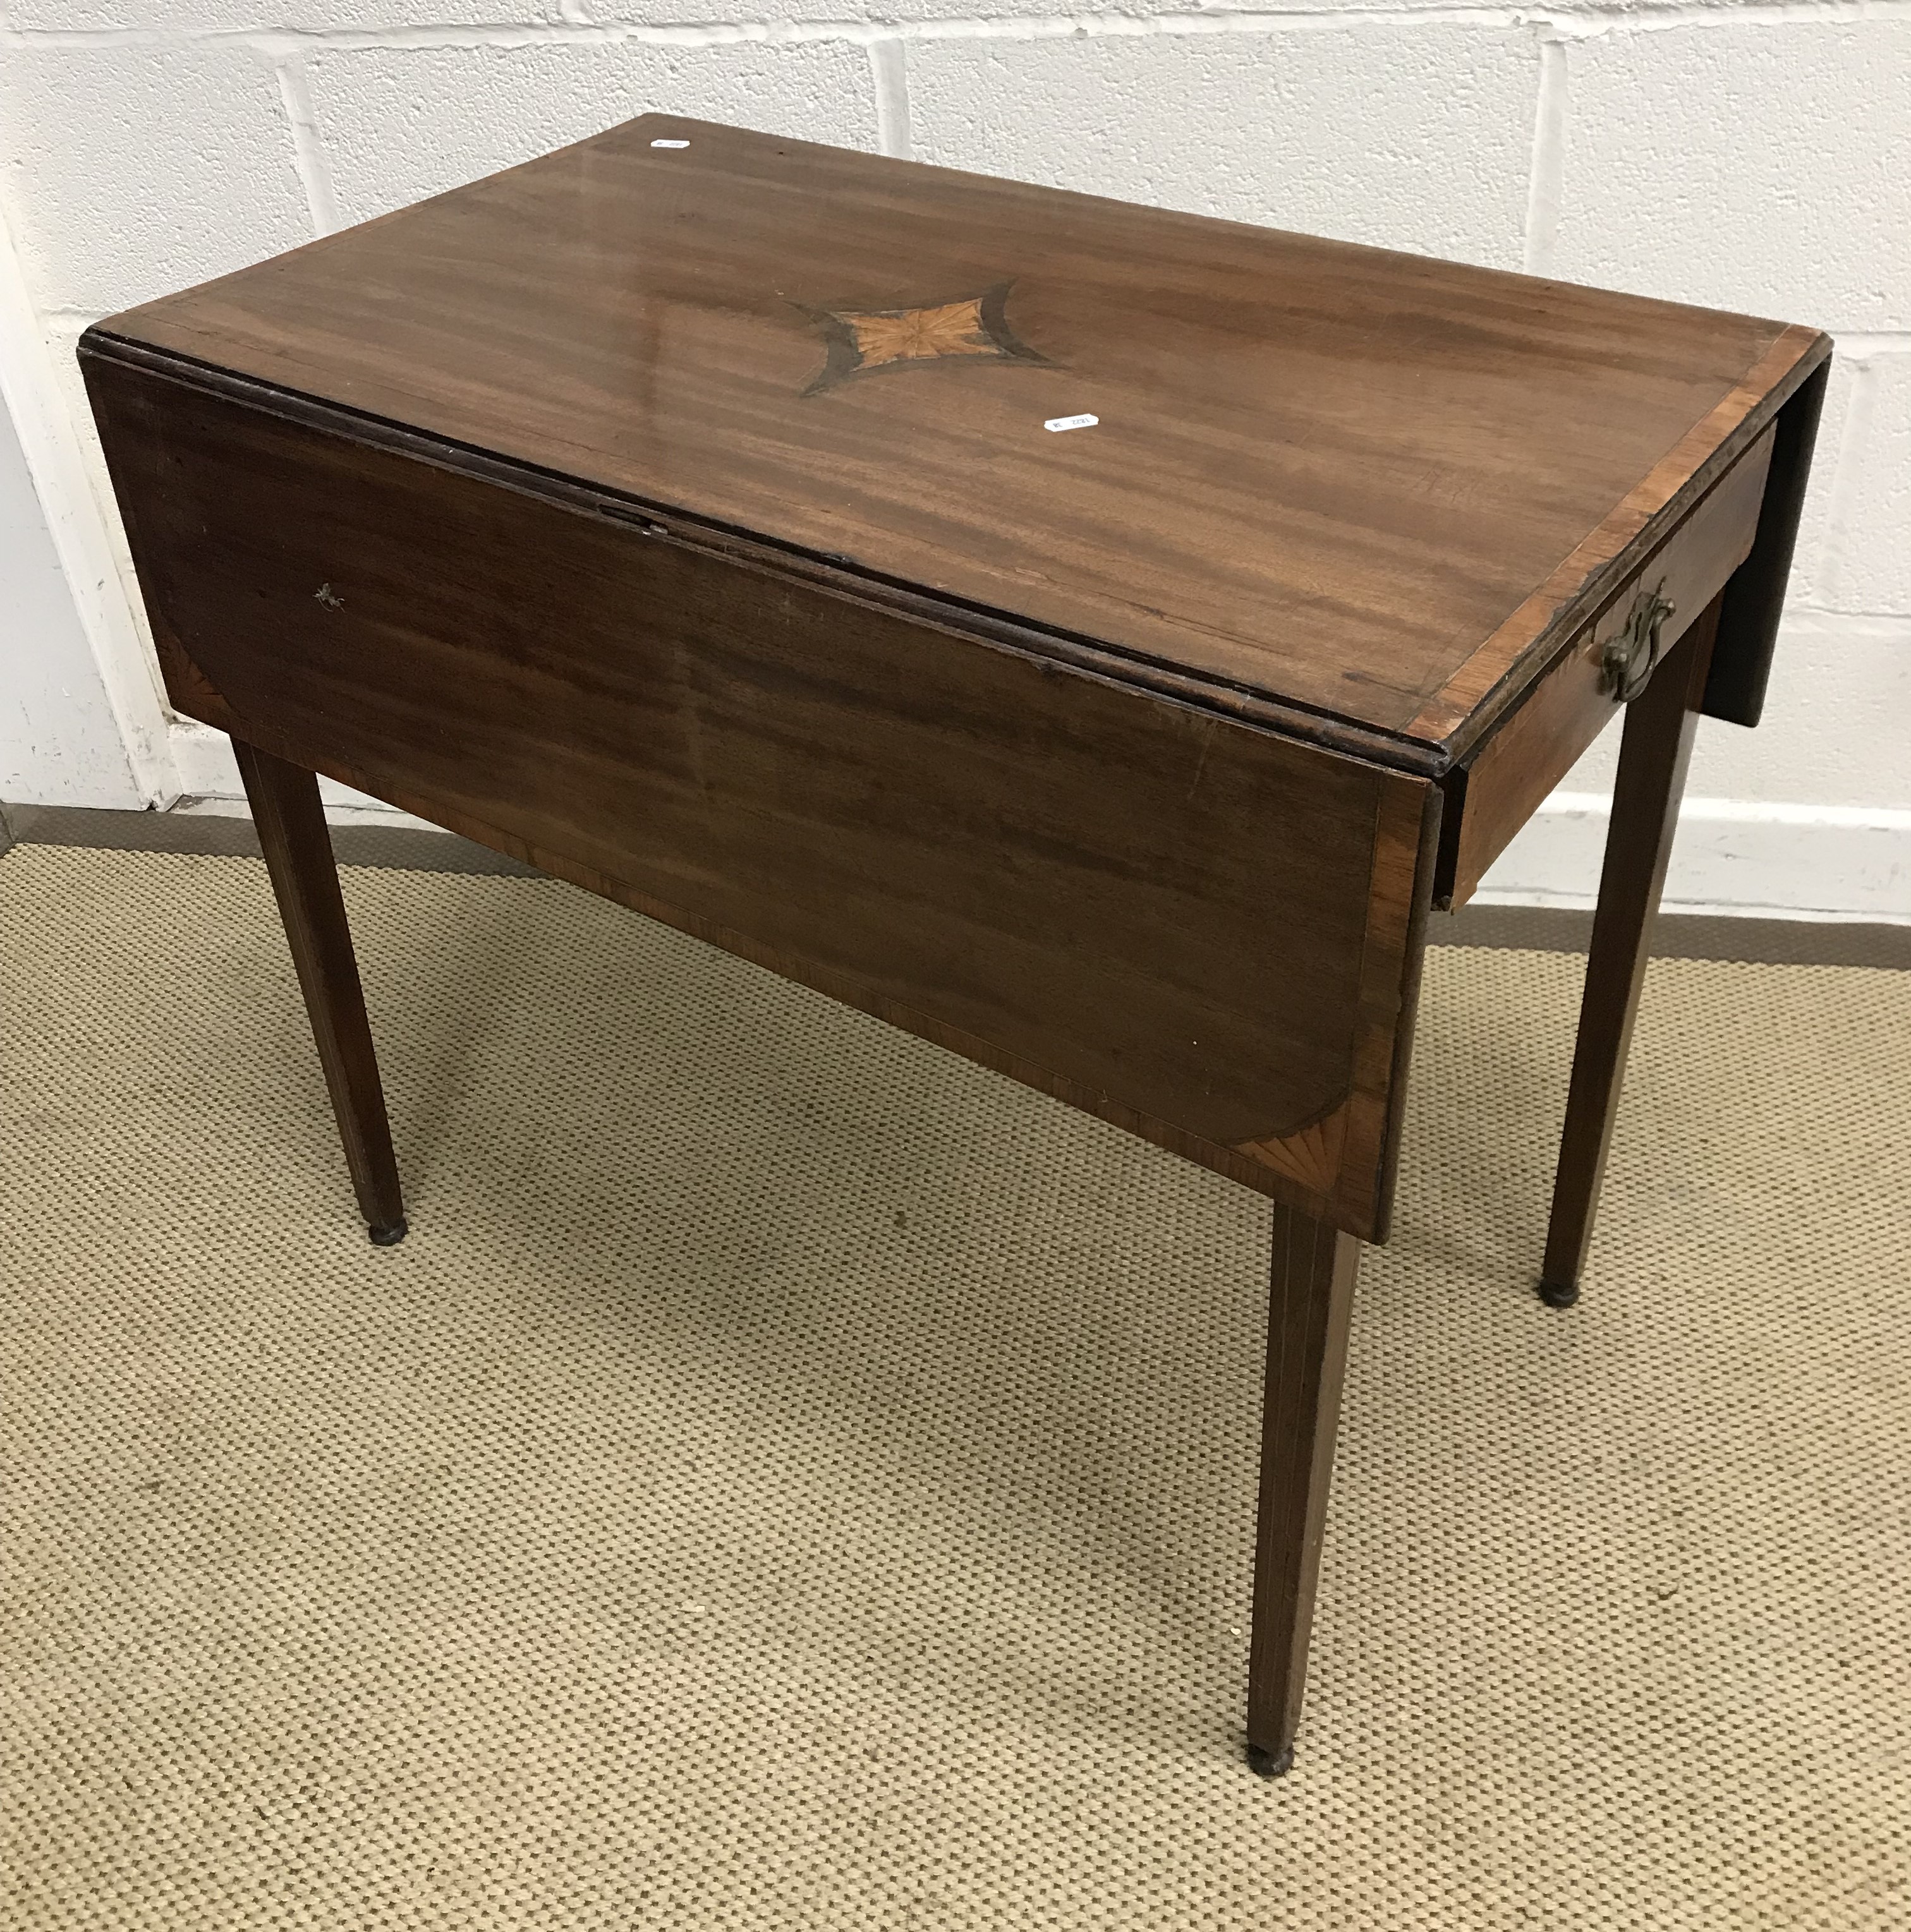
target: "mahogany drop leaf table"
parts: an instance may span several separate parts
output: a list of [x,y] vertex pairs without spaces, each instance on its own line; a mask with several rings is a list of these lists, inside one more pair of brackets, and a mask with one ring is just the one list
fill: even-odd
[[397,1170],[314,772],[331,776],[683,928],[1083,1108],[1271,1198],[1273,1252],[1247,1730],[1249,1760],[1270,1774],[1291,1761],[1354,1282],[1362,1243],[1385,1240],[1428,910],[1459,902],[1605,723],[1629,707],[1540,1293],[1563,1306],[1576,1292],[1696,718],[1758,720],[1831,348],[1819,332],[976,176],[656,115],[92,328],[80,353],[173,706],[233,734],[371,1238],[405,1232]]

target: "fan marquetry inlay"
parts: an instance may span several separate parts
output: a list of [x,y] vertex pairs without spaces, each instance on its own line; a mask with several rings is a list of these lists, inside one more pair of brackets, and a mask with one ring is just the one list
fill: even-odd
[[1348,1127],[1348,1104],[1345,1102],[1332,1112],[1306,1127],[1288,1136],[1241,1143],[1237,1149],[1320,1195],[1331,1195],[1338,1180]]

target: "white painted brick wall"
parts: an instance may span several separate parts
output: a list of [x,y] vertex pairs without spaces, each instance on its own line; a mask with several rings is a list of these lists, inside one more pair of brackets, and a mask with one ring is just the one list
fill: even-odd
[[0,634],[30,628],[38,647],[31,655],[6,651],[0,680],[0,800],[105,804],[134,809],[140,802],[121,735],[34,488],[11,415],[0,402]]
[[1904,328],[1911,275],[1911,19],[1717,22],[1672,30],[1610,33],[1570,46],[1565,59],[1567,108],[1557,250],[1552,273],[1716,307],[1813,322],[1834,332]]
[[0,124],[4,129],[5,181],[15,230],[40,294],[62,307],[104,312],[205,280],[311,237],[306,209],[275,76],[266,62],[242,44],[165,47],[123,44],[38,45],[8,46],[0,63]]
[[930,39],[910,45],[906,59],[909,128],[918,159],[1197,212],[1517,268],[1521,264],[1538,68],[1532,35],[1519,30],[1441,25],[1245,34],[1091,37],[1021,40],[975,38]]
[[347,223],[366,218],[536,155],[654,109],[752,126],[789,136],[865,148],[876,146],[876,111],[870,62],[864,49],[842,41],[772,45],[760,41],[692,46],[627,41],[606,45],[518,44],[389,50],[371,61],[361,52],[320,52],[305,62],[311,103],[339,215]]
[[485,26],[516,22],[557,26],[576,14],[558,0],[431,0],[428,10],[406,6],[395,0],[290,0],[290,4],[258,4],[258,0],[13,0],[6,16],[8,26],[20,32],[75,33],[134,30],[187,33],[215,28],[260,32],[278,26],[305,32],[341,28],[389,30],[428,22],[431,26]]
[[[1852,364],[1851,386],[1859,400],[1855,422],[1846,425],[1835,470],[1827,479],[1831,506],[1813,583],[1813,597],[1833,610],[1878,614],[1911,611],[1911,356],[1894,343],[1889,350],[1859,354]],[[1906,114],[1911,120],[1911,95],[1906,95]]]
[[[1732,824],[1731,872],[1741,879],[1762,810],[1781,829],[1768,890],[1839,898],[1837,824],[1865,820],[1850,862],[1853,908],[1897,891],[1910,917],[1911,647],[1911,0],[1575,0],[1540,9],[1321,0],[1312,11],[1227,12],[1179,0],[1069,7],[1056,0],[0,0],[0,213],[59,377],[41,376],[74,450],[90,449],[65,365],[86,321],[657,106],[1111,194],[1815,322],[1841,339],[1768,721],[1757,734],[1705,728],[1693,784]],[[1574,840],[1540,832],[1502,881],[1522,892],[1584,890]],[[1568,782],[1576,794],[1609,784],[1612,746],[1602,744]],[[104,534],[95,543],[101,575],[124,562]],[[1902,838],[1903,884],[1877,854]],[[180,742],[188,768],[207,770],[204,745]]]

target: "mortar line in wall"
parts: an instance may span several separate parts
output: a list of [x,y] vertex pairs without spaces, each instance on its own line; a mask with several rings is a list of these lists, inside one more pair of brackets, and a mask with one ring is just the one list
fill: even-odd
[[293,56],[275,62],[274,70],[289,128],[296,170],[302,184],[314,232],[323,237],[344,226],[317,127],[316,115],[302,60]]
[[1911,329],[1869,332],[1833,330],[1837,355],[1850,360],[1911,352]]
[[1784,620],[1810,632],[1815,639],[1828,639],[1841,634],[1849,638],[1867,637],[1896,648],[1911,649],[1911,613],[1855,610],[1824,604],[1803,595],[1787,598],[1784,610]]
[[1911,20],[1911,0],[1753,0],[1727,8],[1699,0],[1633,6],[1621,0],[1565,0],[1540,13],[1522,7],[1436,4],[1143,14],[1092,13],[894,20],[608,22],[578,20],[494,25],[411,23],[382,28],[290,29],[274,26],[200,28],[0,28],[0,45],[77,50],[220,44],[248,46],[272,58],[304,52],[513,47],[539,44],[700,46],[765,42],[1037,39],[1074,36],[1173,37],[1445,26],[1502,29],[1541,26],[1563,40],[1680,28]]
[[1524,243],[1523,266],[1526,273],[1538,275],[1551,274],[1555,255],[1563,197],[1565,136],[1568,101],[1565,46],[1549,26],[1536,27],[1539,65]]
[[904,159],[912,158],[912,139],[910,123],[906,52],[902,43],[892,37],[870,41],[868,50],[876,112],[878,151],[884,154]]
[[[1680,822],[1801,826],[1911,832],[1911,808],[1687,794],[1681,800]],[[1552,818],[1609,814],[1612,804],[1610,790],[1588,793],[1555,791],[1535,808],[1538,814]]]

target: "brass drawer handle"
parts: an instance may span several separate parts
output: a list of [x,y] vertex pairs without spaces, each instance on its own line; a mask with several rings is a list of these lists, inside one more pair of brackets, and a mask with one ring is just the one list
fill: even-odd
[[1623,628],[1606,642],[1601,656],[1600,688],[1620,703],[1628,703],[1645,689],[1659,660],[1662,647],[1662,626],[1675,612],[1675,606],[1663,597],[1663,578],[1656,587],[1639,591]]

